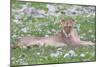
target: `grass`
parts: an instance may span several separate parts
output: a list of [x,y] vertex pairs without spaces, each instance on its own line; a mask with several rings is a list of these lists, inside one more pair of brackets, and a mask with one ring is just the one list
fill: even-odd
[[[76,62],[91,61],[95,61],[95,46],[81,47],[73,49],[75,48],[71,48],[67,47],[62,48],[58,48],[49,46],[45,47],[46,46],[40,47],[32,46],[34,47],[26,48],[23,49],[23,48],[12,49],[12,54],[11,61],[13,62],[11,62],[13,66],[18,65],[25,65],[34,64],[32,65],[37,64],[47,64],[62,63]],[[84,23],[85,22],[81,22],[84,21],[87,18],[83,18],[84,19],[77,20],[80,22],[76,25],[80,24],[79,32],[79,36],[80,35],[82,40],[89,40],[95,42],[95,22],[92,21],[93,23],[92,22],[91,24],[91,20],[87,20],[89,21]],[[34,28],[32,29],[37,29],[34,31],[30,33],[33,34],[36,36],[40,36],[51,35],[55,34],[55,32],[52,32],[52,27],[56,32],[57,30],[60,31],[57,29],[60,29],[59,25],[60,25],[59,23],[55,24],[50,22],[41,23],[44,25],[38,25],[39,24],[42,24],[38,22],[33,24],[37,24],[37,25],[37,26],[33,25]],[[87,19],[89,19],[92,17],[88,17]],[[42,31],[37,30],[40,29]],[[80,17],[82,17],[81,15]],[[51,32],[48,32],[49,31]]]
[[[47,46],[48,47],[43,46],[41,47],[35,46],[33,46],[29,48],[21,48],[11,49],[11,66],[22,65],[27,65],[34,64],[32,65],[39,64],[47,64],[62,63],[77,62],[94,61],[96,60],[95,53],[95,46],[82,47],[82,46],[77,48],[63,47],[64,48],[58,47],[59,48],[55,47]],[[33,18],[29,16],[25,15],[21,15],[21,13],[16,13],[18,8],[21,8],[24,3],[22,2],[17,2],[12,4],[12,9],[16,11],[16,12],[13,12],[12,10],[12,14],[11,31],[11,44],[15,44],[18,38],[29,35],[33,36],[48,36],[53,35],[57,33],[61,30],[61,26],[60,22],[62,17],[66,18],[66,19],[70,17],[65,15],[54,17],[55,16],[50,16],[42,18]],[[95,42],[96,41],[95,34],[96,33],[95,29],[96,27],[95,16],[79,15],[77,16],[73,16],[71,17],[77,20],[76,27],[76,28],[81,39],[83,40]],[[31,4],[31,6],[39,9],[43,9],[47,11],[47,9],[45,5],[39,6],[35,3],[33,4]],[[21,17],[21,19],[19,20],[16,19],[16,17]]]
[[12,59],[11,57],[12,62],[12,66],[21,65],[27,65],[34,64],[32,65],[39,64],[50,64],[59,63],[57,64],[61,63],[74,62],[92,61],[95,61],[95,47],[93,46],[86,47],[72,48],[64,47],[62,48],[58,47],[60,48],[48,46],[46,47],[44,46],[40,47],[32,46],[34,47],[26,48],[22,49],[22,48],[13,49],[12,52]]

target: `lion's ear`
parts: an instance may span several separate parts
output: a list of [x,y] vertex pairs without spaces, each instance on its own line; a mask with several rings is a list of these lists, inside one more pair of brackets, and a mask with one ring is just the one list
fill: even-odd
[[64,18],[63,20],[62,18],[61,22],[65,22]]
[[71,21],[73,25],[74,28],[75,26],[77,21],[75,19],[71,19]]
[[75,21],[75,19],[71,18],[69,20],[73,21],[74,23]]
[[77,21],[75,19],[71,18],[70,17],[70,21],[74,24],[76,24]]
[[72,19],[72,21],[76,23],[77,21],[78,20]]
[[64,18],[63,20],[62,18],[61,23],[64,27],[65,22]]

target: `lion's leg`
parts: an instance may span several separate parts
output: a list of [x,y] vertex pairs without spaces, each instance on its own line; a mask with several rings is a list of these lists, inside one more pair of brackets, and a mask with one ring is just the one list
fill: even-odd
[[87,46],[89,45],[92,46],[96,44],[90,41],[80,41],[80,45]]

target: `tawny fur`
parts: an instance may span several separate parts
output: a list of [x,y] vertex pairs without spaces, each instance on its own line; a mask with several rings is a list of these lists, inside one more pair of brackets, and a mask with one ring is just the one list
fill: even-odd
[[48,45],[58,47],[67,46],[71,46],[69,45],[74,46],[78,46],[82,45],[85,46],[89,45],[93,45],[95,44],[90,41],[84,41],[80,40],[80,37],[79,37],[77,32],[74,28],[76,22],[74,21],[76,20],[70,19],[68,20],[61,20],[62,29],[61,32],[60,32],[57,34],[52,36],[46,37],[39,37],[29,36],[23,37],[20,39],[19,39],[17,43],[14,47],[23,47],[36,45],[43,46],[43,45],[47,46]]

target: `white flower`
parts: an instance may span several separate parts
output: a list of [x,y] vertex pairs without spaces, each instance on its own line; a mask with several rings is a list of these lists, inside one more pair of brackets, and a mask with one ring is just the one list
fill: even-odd
[[57,30],[53,29],[51,30],[54,32]]
[[61,56],[62,52],[58,51],[55,53],[51,53],[50,57],[51,56],[52,57],[56,57],[57,58],[60,54]]
[[83,54],[80,54],[80,57],[85,57],[85,54],[81,53]]
[[20,59],[17,61],[21,63],[19,64],[28,64],[25,60],[25,58],[21,59]]
[[70,57],[70,55],[71,54],[67,53],[63,56],[65,57],[63,58]]
[[92,31],[93,30],[89,30],[90,34]]
[[77,56],[77,54],[72,50],[69,51],[70,56]]
[[45,37],[48,37],[50,35],[45,35]]
[[18,23],[18,20],[16,19],[12,21],[14,21],[14,22]]
[[51,33],[49,30],[46,32],[50,34]]
[[91,35],[92,38],[94,38],[94,35]]
[[13,35],[12,37],[17,37],[17,35]]
[[63,58],[68,57],[74,57],[78,55],[72,50],[71,50],[63,56],[65,57]]
[[70,54],[74,54],[76,53],[72,50],[70,50],[69,52]]
[[22,28],[21,31],[26,32],[27,32],[27,28]]
[[42,32],[42,30],[40,29],[37,30],[40,32]]
[[59,54],[57,53],[51,53],[51,55],[49,56],[54,57],[58,57]]
[[62,48],[58,48],[57,50],[62,50]]
[[38,26],[41,26],[43,24],[38,24]]
[[39,51],[37,54],[38,55],[40,55]]
[[14,60],[16,58],[12,57],[11,60]]

